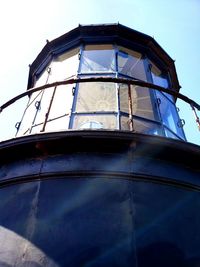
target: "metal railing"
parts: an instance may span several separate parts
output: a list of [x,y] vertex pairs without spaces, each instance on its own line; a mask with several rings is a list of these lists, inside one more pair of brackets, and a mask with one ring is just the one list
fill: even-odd
[[26,96],[30,96],[33,93],[42,90],[46,90],[53,87],[57,87],[62,85],[66,85],[79,83],[98,82],[104,82],[121,83],[129,85],[127,86],[134,85],[139,86],[145,88],[151,89],[166,93],[173,96],[176,99],[180,99],[190,105],[193,112],[194,113],[195,121],[197,124],[199,131],[200,129],[200,120],[197,114],[197,110],[200,111],[200,106],[198,103],[184,95],[178,92],[177,92],[171,88],[167,88],[147,82],[142,81],[134,79],[121,78],[107,77],[103,76],[99,77],[88,77],[78,78],[74,76],[66,80],[54,82],[52,83],[48,83],[44,85],[27,90],[27,91],[20,94],[11,99],[0,106],[0,113],[1,113],[7,108],[17,101],[21,99]]

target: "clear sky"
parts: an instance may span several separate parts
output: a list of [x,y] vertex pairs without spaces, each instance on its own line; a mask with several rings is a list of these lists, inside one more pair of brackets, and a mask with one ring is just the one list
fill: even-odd
[[[32,1],[26,0],[2,0],[0,3],[0,32],[1,36],[0,47],[1,54],[0,67],[0,105],[14,96],[26,90],[29,66],[46,43],[46,39],[51,40],[82,24],[113,23],[119,22],[124,25],[154,37],[156,40],[175,61],[179,82],[182,87],[181,92],[191,98],[200,104],[200,87],[198,84],[200,76],[199,64],[200,60],[200,0],[94,0],[36,0]],[[195,143],[200,145],[200,133],[198,130],[190,107],[178,101],[181,118],[185,119],[186,123],[184,128],[188,141]],[[21,116],[20,110],[16,108],[10,111],[10,115],[6,116],[6,111],[0,114],[1,135],[13,136],[14,130],[12,123],[19,121]],[[15,122],[12,122],[11,116]]]

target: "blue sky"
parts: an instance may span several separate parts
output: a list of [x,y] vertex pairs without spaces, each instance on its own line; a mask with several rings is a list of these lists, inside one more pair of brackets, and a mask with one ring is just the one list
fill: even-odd
[[[78,26],[80,24],[114,23],[118,22],[139,31],[154,37],[156,40],[175,61],[179,81],[182,88],[180,92],[200,103],[200,88],[198,84],[200,73],[199,69],[200,55],[199,49],[200,45],[200,0],[100,0],[80,0],[76,1],[62,0],[36,0],[32,1],[24,0],[5,0],[0,3],[0,27],[1,38],[0,47],[1,51],[0,72],[0,105],[14,96],[26,90],[28,75],[28,66],[35,58],[45,44],[47,39],[51,40]],[[178,106],[181,110],[179,116],[187,121],[184,128],[187,137],[189,141],[200,145],[200,133],[198,130],[190,107],[178,101]],[[11,124],[20,120],[21,112],[16,106],[14,110],[6,111],[0,115],[1,131],[1,135],[11,137],[14,135],[14,128]]]

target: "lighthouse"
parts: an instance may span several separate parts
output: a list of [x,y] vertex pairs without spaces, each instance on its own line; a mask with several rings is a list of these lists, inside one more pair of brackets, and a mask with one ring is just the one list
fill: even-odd
[[105,266],[141,267],[150,266],[197,266],[200,262],[199,238],[200,234],[200,216],[198,212],[200,205],[200,147],[187,142],[183,129],[185,122],[180,116],[176,104],[177,99],[181,99],[190,105],[199,124],[197,112],[200,107],[196,102],[181,94],[174,62],[168,54],[152,37],[119,24],[102,24],[98,25],[81,25],[52,41],[48,41],[30,66],[27,90],[1,106],[2,116],[4,110],[23,98],[28,100],[16,125],[16,132],[14,137],[0,143],[0,266],[48,266],[52,267]]

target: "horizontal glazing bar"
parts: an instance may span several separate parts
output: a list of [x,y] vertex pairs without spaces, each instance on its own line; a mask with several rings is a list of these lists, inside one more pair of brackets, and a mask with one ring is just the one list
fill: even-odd
[[119,113],[112,111],[99,111],[91,112],[93,111],[88,111],[86,112],[72,112],[71,114],[77,115],[81,114],[79,115],[83,115],[87,114],[85,115],[90,114],[99,114],[102,115],[100,114],[104,115],[108,114],[109,116],[109,114],[113,115],[113,114],[117,115]]
[[116,75],[117,72],[115,71],[92,71],[90,72],[79,72],[78,75],[82,76],[81,75],[86,76],[99,75],[103,75],[101,74],[105,75],[107,74],[110,75],[111,74]]

